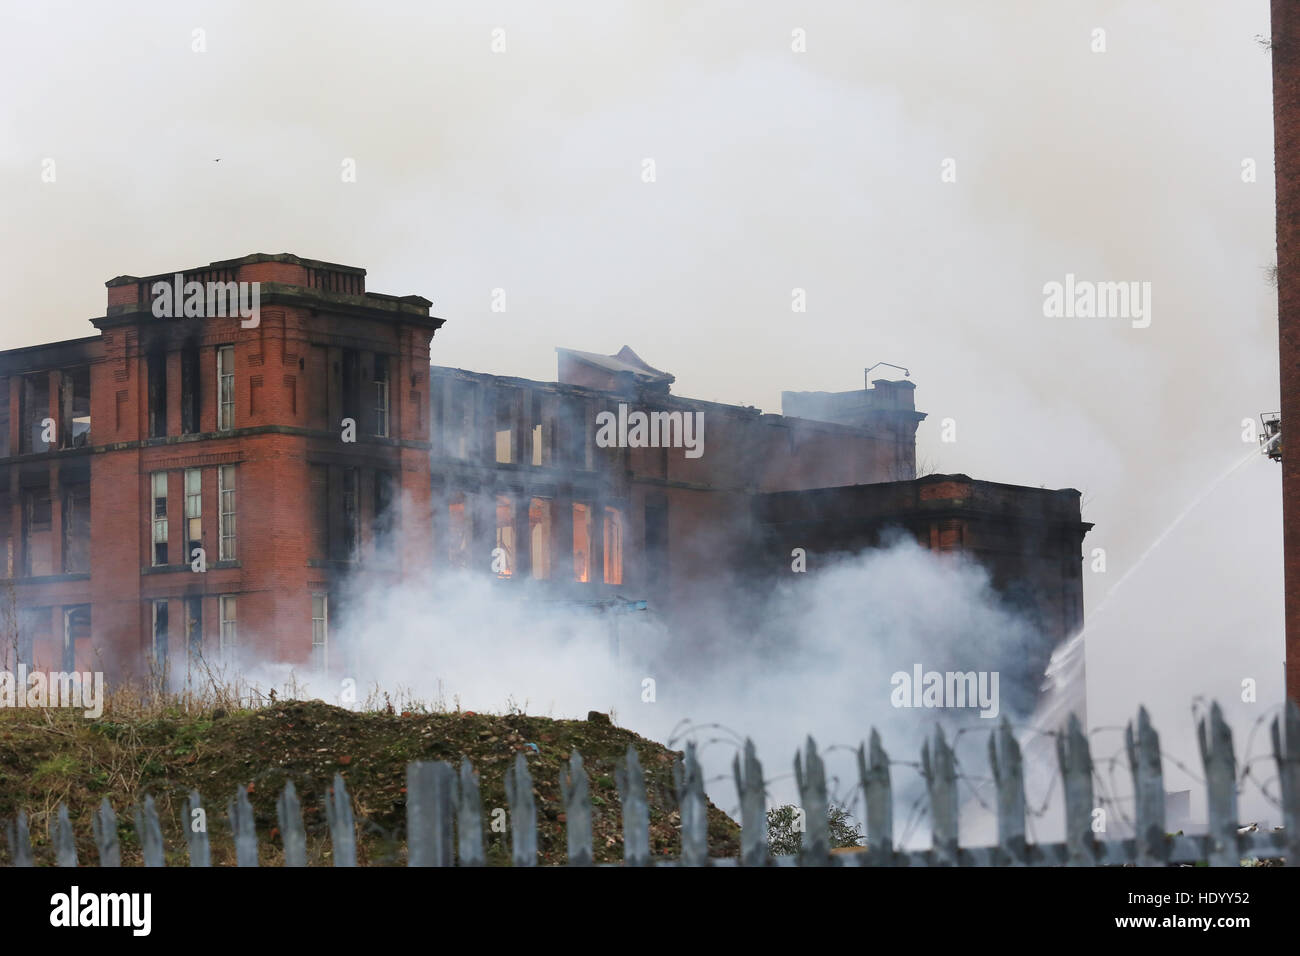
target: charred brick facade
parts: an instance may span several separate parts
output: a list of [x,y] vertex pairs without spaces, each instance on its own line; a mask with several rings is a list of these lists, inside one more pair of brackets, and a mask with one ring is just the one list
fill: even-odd
[[20,657],[40,668],[104,670],[110,679],[192,670],[195,659],[238,662],[241,655],[339,670],[330,627],[353,584],[380,584],[458,568],[495,578],[503,592],[595,605],[643,601],[659,609],[687,609],[727,600],[788,564],[789,533],[817,556],[870,546],[886,525],[901,525],[934,550],[962,549],[990,567],[994,583],[1011,596],[1026,590],[1048,649],[1079,628],[1082,618],[1079,494],[989,484],[958,476],[914,480],[916,412],[913,383],[878,380],[856,393],[783,393],[784,416],[673,395],[673,378],[627,348],[612,356],[559,348],[559,380],[547,383],[430,365],[430,343],[443,320],[431,316],[428,299],[366,292],[364,270],[285,255],[254,255],[180,273],[179,284],[260,283],[260,311],[254,323],[234,314],[171,318],[154,315],[155,289],[175,275],[113,278],[97,336],[0,353],[0,534]]
[[965,475],[934,475],[914,480],[756,495],[753,501],[757,541],[754,551],[760,568],[788,568],[794,548],[802,549],[810,575],[826,562],[887,543],[889,535],[905,534],[932,552],[970,557],[988,572],[991,585],[1007,605],[1030,622],[1041,641],[1019,649],[998,668],[1014,676],[1007,688],[1037,688],[1054,648],[1083,628],[1082,542],[1091,525],[1080,521],[1080,493],[1072,489],[1048,490],[974,480]]
[[[430,316],[428,300],[366,293],[363,270],[282,255],[255,255],[182,273],[182,283],[260,282],[260,314],[253,328],[238,317],[159,318],[152,309],[154,283],[172,283],[173,275],[110,280],[106,315],[92,320],[99,337],[0,353],[0,395],[7,397],[0,435],[0,531],[17,614],[18,656],[41,668],[103,670],[111,679],[172,671],[193,655],[229,661],[249,652],[303,665],[328,651],[313,636],[314,621],[328,618],[328,597],[357,565],[403,569],[424,562],[430,546],[427,421],[429,340],[442,321]],[[355,441],[341,441],[341,419],[355,419]]]
[[[559,348],[560,381],[553,383],[488,375],[444,367],[433,367],[432,462],[435,509],[436,564],[490,570],[493,549],[505,551],[505,569],[495,572],[502,580],[545,581],[547,590],[570,599],[597,602],[626,597],[664,607],[687,607],[734,590],[736,574],[751,575],[752,495],[768,491],[859,484],[896,477],[900,467],[897,431],[900,409],[891,402],[878,421],[855,426],[761,413],[755,408],[681,398],[668,392],[673,377],[647,366],[628,348],[612,357]],[[621,405],[631,413],[697,416],[703,425],[701,454],[693,459],[680,447],[600,446],[597,421],[602,412],[616,416]],[[922,413],[906,412],[911,442]],[[907,445],[909,475],[914,444]]]

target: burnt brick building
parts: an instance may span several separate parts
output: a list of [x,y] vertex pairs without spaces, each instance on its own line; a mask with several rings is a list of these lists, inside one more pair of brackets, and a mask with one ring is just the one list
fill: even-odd
[[[789,566],[790,534],[817,560],[875,544],[885,526],[902,528],[928,548],[964,551],[990,568],[993,581],[1039,620],[1045,652],[1082,626],[1079,493],[995,485],[952,475],[916,479],[914,384],[880,379],[858,391],[783,393],[783,415],[673,395],[673,376],[649,365],[628,347],[613,356],[558,348],[558,381],[543,382],[430,365],[430,345],[441,324],[425,298],[366,292],[364,270],[285,255],[258,254],[172,275],[114,278],[94,337],[0,352],[0,567],[7,578],[18,656],[40,668],[104,670],[110,679],[191,670],[196,662],[257,658],[339,670],[337,621],[350,587],[460,569],[493,577],[502,592],[590,605],[643,601],[665,614],[728,599]],[[155,316],[158,283],[184,289],[259,282],[260,309],[255,321],[210,310],[181,319]]]
[[[860,426],[764,414],[759,409],[683,398],[669,393],[673,377],[649,366],[626,346],[614,357],[558,348],[559,382],[542,382],[439,367],[432,368],[432,470],[434,509],[435,564],[490,570],[492,550],[505,552],[505,570],[494,572],[502,579],[546,582],[547,592],[591,603],[624,595],[662,607],[685,607],[734,588],[734,574],[751,575],[752,496],[760,492],[857,484],[913,475],[915,427],[924,416],[911,408],[912,384],[880,382],[865,394],[886,396]],[[683,448],[599,444],[598,415],[616,414],[619,406],[649,415],[697,416],[703,427],[700,455],[691,458]],[[909,436],[904,446],[895,434],[902,415]]]
[[[1030,623],[1039,640],[1018,648],[999,663],[1010,708],[1029,713],[1054,648],[1083,629],[1081,542],[1092,524],[1080,522],[1080,493],[1072,489],[1051,490],[975,480],[965,475],[932,474],[913,480],[755,495],[754,504],[761,561],[765,568],[788,566],[793,548],[805,549],[809,573],[815,573],[820,563],[886,544],[892,535],[905,534],[937,554],[963,554],[987,570],[991,586],[1008,606]],[[1082,719],[1086,703],[1082,686],[1075,688],[1074,708]],[[1082,685],[1083,661],[1079,657],[1079,680]]]
[[[102,670],[111,679],[177,670],[196,652],[227,661],[249,652],[294,662],[326,661],[330,594],[355,566],[407,569],[427,556],[429,486],[427,424],[429,339],[442,321],[429,315],[428,300],[366,292],[363,270],[284,255],[254,255],[182,273],[183,283],[260,283],[260,315],[252,328],[237,316],[161,318],[153,314],[153,286],[174,276],[120,276],[109,281],[106,314],[92,320],[98,336],[0,353],[0,540],[17,618],[18,656],[41,668]],[[339,422],[354,419],[355,441],[344,441]],[[398,501],[416,513],[410,521],[394,512]]]

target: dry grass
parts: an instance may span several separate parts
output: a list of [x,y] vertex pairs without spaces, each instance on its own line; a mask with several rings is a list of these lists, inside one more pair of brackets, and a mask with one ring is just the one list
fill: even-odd
[[[621,855],[621,822],[613,770],[631,743],[636,746],[646,771],[654,852],[676,855],[679,845],[677,808],[671,781],[672,751],[604,721],[558,720],[529,716],[513,700],[503,715],[478,714],[406,694],[373,688],[355,710],[299,699],[301,688],[293,679],[276,689],[211,677],[181,692],[163,692],[154,681],[111,688],[101,717],[91,720],[75,709],[0,709],[0,821],[8,822],[25,809],[38,864],[52,864],[58,806],[65,802],[71,814],[80,862],[93,865],[97,858],[91,828],[91,812],[105,798],[118,814],[123,864],[140,865],[141,854],[131,815],[147,793],[152,795],[162,824],[168,865],[187,865],[181,818],[186,794],[198,788],[206,808],[214,866],[235,864],[225,805],[238,789],[246,790],[253,805],[263,866],[283,861],[274,801],[291,778],[302,800],[310,863],[325,866],[332,862],[321,798],[337,772],[345,777],[358,824],[358,861],[364,865],[400,865],[404,862],[405,768],[410,760],[446,760],[455,765],[467,755],[479,773],[486,822],[493,807],[505,806],[503,772],[518,752],[527,755],[536,785],[541,863],[562,862],[566,848],[558,782],[559,768],[574,748],[582,752],[592,782],[597,860],[615,860]],[[710,807],[710,840],[716,855],[738,850],[737,827],[721,811]],[[503,863],[508,855],[508,835],[487,833],[489,861]],[[0,840],[0,861],[9,862],[9,848]]]

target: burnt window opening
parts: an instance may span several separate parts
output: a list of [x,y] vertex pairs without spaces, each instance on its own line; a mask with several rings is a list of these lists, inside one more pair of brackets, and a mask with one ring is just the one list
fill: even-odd
[[61,427],[60,434],[60,448],[83,448],[89,443],[91,422],[90,387],[90,370],[88,366],[64,370],[60,390]]
[[196,596],[185,599],[185,632],[187,653],[191,663],[196,663],[203,657],[203,627],[202,598]]
[[532,498],[529,507],[529,522],[531,573],[534,579],[545,580],[551,577],[552,502],[552,500],[541,498]]
[[168,617],[168,602],[164,600],[157,600],[152,602],[152,638],[153,656],[152,663],[155,670],[154,678],[164,678],[167,672],[168,652],[169,622]]
[[553,433],[554,401],[548,396],[544,398],[541,394],[533,393],[530,397],[530,413],[528,425],[529,461],[535,467],[551,465],[551,442]]
[[473,415],[472,394],[465,386],[450,380],[448,386],[450,398],[448,404],[444,441],[445,452],[448,456],[459,459],[468,459],[471,445],[470,438],[473,426]]
[[311,558],[322,560],[329,558],[329,523],[330,517],[328,467],[324,465],[314,464],[310,466],[310,504],[312,517],[310,535]]
[[623,553],[624,525],[622,512],[618,509],[607,506],[604,510],[604,533],[603,542],[604,570],[603,579],[606,584],[621,585],[623,581]]
[[[16,659],[13,665],[26,665],[28,669],[36,669],[35,650],[38,640],[43,644],[49,636],[51,608],[47,607],[19,608],[18,617]],[[9,645],[0,650],[0,660],[8,661],[14,652],[13,646]]]
[[[312,465],[310,499],[311,517],[310,542],[313,558],[343,563],[354,563],[360,560],[363,546],[362,523],[363,490],[359,468]],[[376,503],[383,491],[373,488]],[[376,525],[370,524],[367,529],[374,531]],[[376,546],[383,543],[376,540]]]
[[645,508],[645,558],[648,581],[651,587],[662,587],[666,585],[668,573],[668,506],[666,500],[647,500]]
[[63,540],[62,559],[63,573],[84,573],[90,571],[90,516],[91,486],[89,482],[66,485],[63,496],[62,531]]
[[531,463],[535,466],[541,466],[546,463],[545,446],[545,434],[544,425],[539,423],[532,426],[531,433]]
[[581,583],[590,582],[591,524],[591,509],[589,505],[581,503],[573,503],[573,570],[574,580]]
[[49,488],[45,486],[27,488],[23,490],[23,526],[22,530],[23,546],[23,572],[25,576],[41,576],[55,573],[53,562],[52,503]]
[[344,349],[342,354],[341,371],[341,401],[343,418],[351,418],[355,423],[360,421],[360,360],[359,351],[352,349]]
[[52,517],[51,504],[49,491],[47,487],[30,488],[25,492],[27,504],[27,518],[30,531],[50,531]]
[[374,514],[373,529],[374,547],[377,552],[391,551],[394,526],[394,481],[391,472],[377,471],[374,477]]
[[507,496],[496,496],[496,534],[492,568],[499,578],[510,578],[513,574],[515,563],[516,533],[513,501]]
[[358,470],[354,468],[345,468],[342,472],[341,500],[343,524],[342,526],[341,559],[350,562],[357,560],[360,540],[360,516],[358,486]]
[[465,495],[458,492],[450,497],[448,505],[448,563],[454,568],[468,569],[471,546],[471,523]]
[[201,424],[200,353],[198,348],[185,348],[181,354],[181,434],[195,434],[200,432]]
[[20,436],[20,453],[36,453],[50,450],[52,436],[48,430],[46,423],[50,415],[50,392],[49,373],[42,372],[23,376],[20,391],[20,414],[22,425]]
[[387,355],[375,354],[374,359],[374,435],[381,437],[389,437],[389,402],[390,396],[389,361]]
[[495,462],[500,463],[515,463],[515,439],[518,410],[518,393],[514,388],[498,391],[496,398],[495,425]]
[[563,451],[561,463],[565,466],[585,470],[591,468],[587,402],[581,399],[569,399],[562,404],[559,416],[560,422],[557,430]]
[[166,437],[167,432],[167,404],[166,355],[159,350],[148,354],[147,362],[148,434],[150,438]]
[[64,629],[62,653],[62,669],[66,672],[83,670],[85,665],[90,664],[91,605],[76,605],[64,608]]

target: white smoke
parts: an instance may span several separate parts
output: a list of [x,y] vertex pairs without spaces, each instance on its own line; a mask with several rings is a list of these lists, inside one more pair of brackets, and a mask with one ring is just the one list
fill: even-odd
[[[950,737],[963,726],[962,746],[973,739],[974,774],[987,776],[982,749],[997,720],[980,718],[978,709],[895,707],[891,701],[891,674],[911,671],[1001,671],[999,705],[1014,720],[1032,707],[1040,676],[1014,670],[1022,648],[1038,639],[1027,622],[1002,605],[982,568],[959,556],[937,555],[902,539],[806,574],[789,574],[789,580],[732,617],[719,610],[673,609],[672,626],[654,610],[604,609],[554,601],[527,582],[504,582],[480,573],[433,571],[353,595],[330,638],[343,647],[346,676],[363,689],[379,688],[395,698],[483,712],[522,709],[533,715],[583,719],[590,710],[613,711],[617,724],[680,749],[688,736],[699,742],[711,799],[730,812],[737,804],[729,763],[743,737],[753,737],[769,783],[769,805],[799,802],[791,771],[794,754],[812,734],[826,759],[833,799],[861,811],[853,750],[876,726],[893,761],[900,835],[907,816],[901,810],[923,792],[914,767],[923,740],[942,721]],[[329,701],[337,692],[338,676],[310,681],[311,690]],[[697,629],[712,636],[710,647],[691,647]]]

